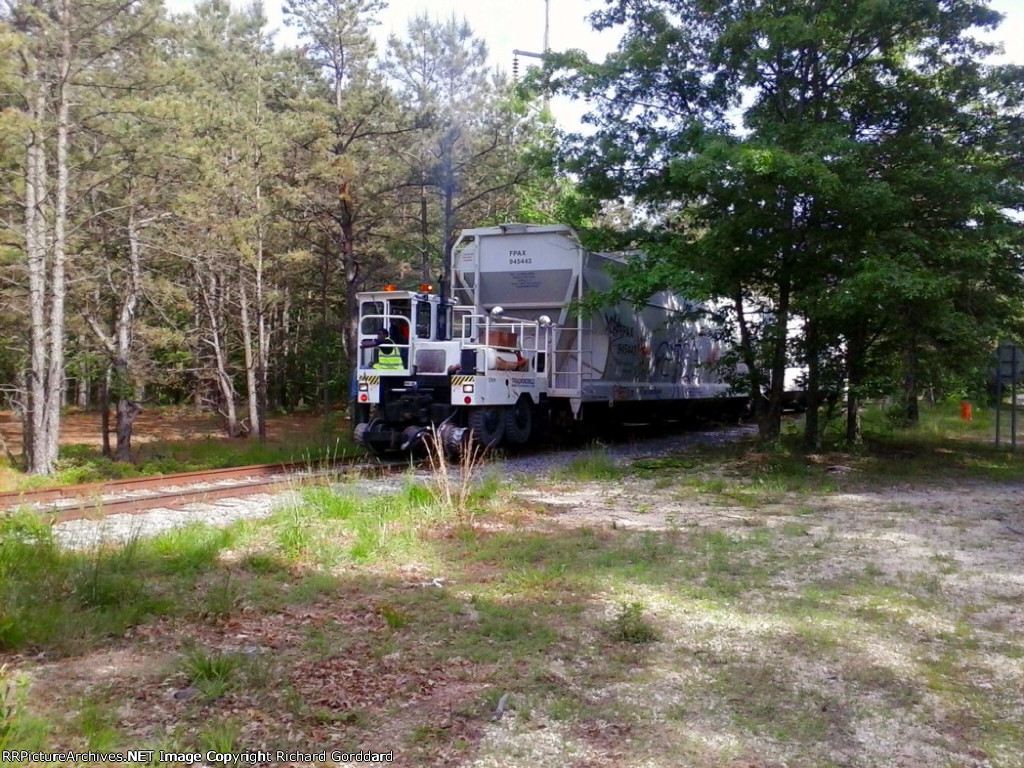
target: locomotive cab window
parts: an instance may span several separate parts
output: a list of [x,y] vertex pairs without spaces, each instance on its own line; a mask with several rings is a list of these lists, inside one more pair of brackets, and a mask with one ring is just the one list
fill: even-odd
[[411,301],[407,299],[391,300],[387,301],[388,327],[388,333],[400,344],[408,344],[410,336],[410,321],[412,313]]
[[476,320],[470,313],[470,311],[467,307],[459,316],[454,319],[454,323],[455,337],[463,339],[470,339],[476,337]]
[[432,304],[428,301],[420,300],[416,302],[416,315],[415,319],[416,337],[422,339],[429,339],[431,335],[432,321]]

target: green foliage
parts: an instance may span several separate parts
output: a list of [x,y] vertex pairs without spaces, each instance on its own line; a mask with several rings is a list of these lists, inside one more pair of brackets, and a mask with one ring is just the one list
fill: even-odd
[[389,627],[394,630],[400,629],[408,624],[410,618],[402,610],[391,604],[386,603],[380,607],[380,612]]
[[405,37],[390,36],[382,68],[398,95],[408,107],[410,126],[392,171],[404,180],[403,196],[418,205],[412,226],[396,227],[396,252],[411,262],[409,266],[425,277],[438,272],[449,273],[449,251],[459,228],[543,217],[543,209],[559,196],[559,185],[544,160],[553,151],[553,135],[549,120],[525,100],[522,93],[514,94],[505,74],[487,66],[487,47],[463,19],[433,19],[423,12],[409,20]]
[[[6,392],[16,391],[29,355],[28,249],[25,150],[29,130],[39,137],[44,185],[64,179],[71,202],[66,207],[48,185],[38,206],[43,230],[67,210],[66,239],[41,231],[44,252],[60,244],[75,258],[75,278],[65,286],[36,286],[67,308],[53,343],[67,351],[65,372],[87,407],[96,406],[105,382],[113,399],[138,397],[156,405],[200,402],[226,412],[228,400],[251,425],[261,409],[341,411],[350,396],[350,320],[354,291],[419,271],[432,277],[440,269],[456,228],[517,218],[516,210],[538,216],[569,189],[550,172],[553,128],[532,102],[516,98],[506,77],[488,65],[485,45],[464,22],[420,17],[389,40],[387,57],[379,55],[371,32],[385,3],[378,0],[299,0],[286,4],[284,16],[302,40],[291,48],[275,43],[264,8],[206,1],[170,18],[163,3],[146,0],[127,9],[103,0],[65,15],[55,3],[11,3],[0,37],[0,85],[5,96],[0,116],[0,206],[9,225],[0,241],[0,384]],[[114,477],[120,470],[97,459],[63,468],[69,482]],[[66,156],[55,153],[59,101],[68,103]],[[188,469],[167,456],[153,459],[144,471]],[[51,45],[68,23],[70,51]],[[221,465],[244,451],[219,447]],[[77,75],[69,85],[56,75],[65,66]],[[516,187],[537,179],[520,203]]]
[[236,677],[241,659],[235,654],[216,652],[212,653],[195,646],[187,651],[182,662],[182,670],[192,685],[199,689],[206,700],[212,701],[225,694]]
[[32,751],[40,750],[47,741],[49,728],[43,719],[28,713],[27,709],[29,680],[27,676],[10,673],[6,664],[1,664],[0,669],[0,750],[19,750],[26,749]]
[[[469,445],[461,452],[457,462],[451,460],[439,437],[435,436],[427,443],[428,457],[433,475],[433,499],[446,512],[455,516],[462,526],[471,525],[473,515],[483,509],[485,505],[497,492],[500,482],[496,475],[492,474],[481,477],[485,462],[485,451],[476,444]],[[407,493],[413,489],[407,488]]]
[[577,481],[602,480],[618,480],[624,473],[623,468],[619,467],[606,451],[600,450],[588,451],[582,456],[571,460],[568,465],[552,473],[554,479],[569,479]]
[[108,752],[115,750],[121,744],[121,737],[117,727],[117,720],[116,711],[112,710],[108,702],[99,697],[95,697],[81,701],[78,708],[77,727],[85,736],[89,750]]
[[25,512],[0,518],[0,648],[9,650],[43,646],[56,655],[69,653],[93,646],[105,638],[121,636],[127,628],[157,616],[187,615],[194,610],[204,615],[222,615],[233,609],[239,599],[229,571],[212,580],[209,604],[195,605],[196,585],[210,574],[220,572],[219,553],[232,543],[232,533],[199,525],[146,539],[134,538],[122,543],[100,541],[83,550],[65,550],[59,546],[48,523],[33,513]]
[[659,639],[659,634],[656,628],[645,615],[646,608],[643,602],[639,601],[620,604],[616,614],[610,623],[609,636],[615,641],[637,644],[643,644],[653,642]]
[[228,718],[213,721],[205,726],[198,734],[197,741],[199,748],[205,752],[212,751],[219,754],[229,754],[240,751],[240,741],[243,727],[241,723],[234,719]]
[[[765,443],[779,441],[783,371],[787,365],[808,364],[823,377],[818,391],[841,390],[844,379],[857,397],[874,378],[901,389],[907,420],[917,419],[917,397],[926,387],[943,395],[978,379],[995,338],[1020,328],[1020,217],[1024,173],[1018,144],[1021,68],[984,63],[994,48],[973,35],[998,23],[998,14],[980,4],[826,0],[812,5],[796,0],[773,3],[627,0],[594,13],[596,27],[621,30],[624,42],[602,63],[591,62],[577,51],[552,58],[549,74],[563,91],[592,99],[593,134],[572,137],[564,150],[567,167],[581,175],[582,190],[597,203],[630,199],[645,211],[646,234],[638,238],[648,254],[618,279],[618,294],[636,299],[667,287],[729,307],[753,388],[768,394],[758,420]],[[815,445],[817,425],[811,419],[805,442]]]
[[482,511],[497,489],[495,484],[477,487],[470,478],[469,482],[453,481],[450,487],[452,502],[437,488],[414,482],[406,483],[398,494],[363,497],[322,488],[304,490],[303,503],[281,510],[273,519],[276,543],[289,559],[312,562],[322,567],[332,567],[343,564],[389,561],[401,557],[430,559],[429,548],[424,539],[428,532],[453,520],[466,525],[466,513]]

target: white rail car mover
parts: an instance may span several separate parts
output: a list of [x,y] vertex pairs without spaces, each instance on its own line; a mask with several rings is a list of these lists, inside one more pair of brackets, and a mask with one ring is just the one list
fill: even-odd
[[[360,293],[360,343],[367,343],[383,328],[390,342],[382,347],[360,349],[355,439],[377,453],[414,448],[434,429],[449,450],[458,450],[471,438],[484,446],[525,443],[539,434],[617,422],[684,418],[698,408],[739,413],[747,406],[747,396],[735,394],[719,374],[717,364],[729,345],[691,303],[671,293],[657,293],[638,309],[627,303],[581,313],[577,309],[587,297],[610,288],[614,266],[624,264],[629,254],[586,252],[570,226],[505,225],[464,230],[452,253],[453,274],[447,297],[429,292],[388,290]],[[386,366],[380,363],[381,348],[391,351]]]

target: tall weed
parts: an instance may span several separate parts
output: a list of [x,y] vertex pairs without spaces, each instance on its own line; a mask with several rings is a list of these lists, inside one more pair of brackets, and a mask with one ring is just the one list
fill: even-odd
[[40,749],[47,739],[48,729],[44,721],[27,713],[26,705],[28,700],[28,681],[26,677],[9,675],[6,665],[0,665],[0,750],[27,750],[32,751]]
[[445,510],[453,514],[460,525],[469,525],[472,519],[475,481],[483,465],[485,448],[471,441],[462,449],[454,465],[438,434],[434,432],[426,441],[428,456],[432,472],[434,485],[438,501]]

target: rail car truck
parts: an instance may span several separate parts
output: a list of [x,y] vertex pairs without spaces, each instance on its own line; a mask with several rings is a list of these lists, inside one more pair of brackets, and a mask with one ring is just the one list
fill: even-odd
[[683,418],[697,407],[739,411],[747,405],[746,396],[736,394],[718,372],[718,363],[729,344],[693,304],[669,292],[655,294],[639,309],[628,303],[581,311],[585,298],[611,288],[614,269],[630,258],[629,254],[587,252],[570,226],[505,225],[464,230],[452,251],[452,284],[437,294],[424,285],[414,292],[390,289],[358,294],[360,318],[355,439],[378,454],[412,450],[433,432],[448,450],[458,451],[471,439],[484,446],[524,444],[540,432],[569,430],[588,423]]

